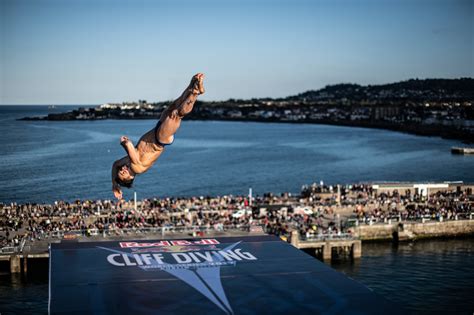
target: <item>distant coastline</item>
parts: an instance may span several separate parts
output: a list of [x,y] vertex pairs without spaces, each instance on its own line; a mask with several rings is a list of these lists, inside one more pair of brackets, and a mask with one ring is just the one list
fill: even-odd
[[[354,84],[340,84],[326,87],[317,91],[311,91],[281,99],[262,98],[262,99],[216,101],[208,102],[198,101],[192,113],[186,119],[199,120],[270,122],[323,124],[332,125],[383,129],[425,136],[436,136],[449,139],[456,139],[468,143],[474,143],[474,79],[469,78],[461,79],[440,79],[410,80],[391,84],[372,86],[362,86]],[[127,119],[158,119],[170,102],[149,103],[143,99],[135,102],[116,104],[105,104],[90,108],[80,108],[69,112],[50,114],[45,117],[25,117],[20,120],[42,120],[55,121],[78,120]]]

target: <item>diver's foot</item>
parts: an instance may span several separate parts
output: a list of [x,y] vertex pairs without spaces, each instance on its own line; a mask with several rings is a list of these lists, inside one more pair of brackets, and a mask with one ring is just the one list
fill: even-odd
[[205,91],[203,83],[204,75],[203,73],[199,73],[195,75],[194,75],[191,81],[191,89],[193,94],[199,95],[204,93]]

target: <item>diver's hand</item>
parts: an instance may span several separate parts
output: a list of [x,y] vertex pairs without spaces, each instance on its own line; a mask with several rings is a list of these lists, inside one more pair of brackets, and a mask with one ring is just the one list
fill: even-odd
[[123,145],[127,144],[126,143],[130,141],[128,137],[126,136],[121,136],[120,140],[120,144]]
[[112,189],[113,192],[115,196],[118,200],[121,200],[122,198],[122,192],[119,186],[118,185],[114,185]]

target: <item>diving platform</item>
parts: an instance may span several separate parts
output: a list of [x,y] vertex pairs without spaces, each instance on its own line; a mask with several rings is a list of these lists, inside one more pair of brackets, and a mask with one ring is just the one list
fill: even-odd
[[332,269],[323,263],[272,235],[231,237],[92,242],[63,242],[50,244],[49,314],[82,314],[86,313],[107,314],[323,314],[399,314],[404,313],[398,306],[378,295],[359,283]]

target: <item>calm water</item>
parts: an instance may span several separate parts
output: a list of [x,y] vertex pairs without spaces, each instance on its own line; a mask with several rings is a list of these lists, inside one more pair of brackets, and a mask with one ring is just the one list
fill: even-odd
[[[163,155],[153,169],[138,178],[135,185],[140,198],[155,196],[245,194],[250,186],[256,193],[289,191],[299,192],[301,185],[322,180],[328,183],[351,183],[363,181],[432,181],[461,180],[474,183],[474,157],[450,155],[450,147],[462,144],[457,141],[415,136],[382,130],[314,125],[184,121],[175,142]],[[50,202],[60,199],[84,199],[113,198],[110,189],[110,168],[113,161],[124,154],[118,142],[121,135],[128,135],[134,141],[155,124],[152,120],[134,121],[36,122],[16,121],[19,117],[46,114],[50,111],[47,107],[0,107],[0,164],[2,168],[0,202]],[[418,313],[431,314],[471,314],[474,310],[474,241],[470,239],[419,242],[393,247],[389,244],[363,244],[363,259],[352,263],[345,260],[332,266],[370,287],[376,292]],[[44,313],[47,309],[48,286],[45,266],[43,275],[26,278],[0,274],[0,313]],[[133,191],[126,191],[125,198],[131,198]],[[63,111],[69,108],[58,108],[54,111]]]
[[474,238],[438,240],[427,240],[393,246],[389,243],[363,243],[363,258],[352,263],[346,260],[331,264],[333,268],[364,284],[380,295],[401,305],[406,309],[416,314],[465,314],[472,315],[474,311]]
[[[453,180],[474,181],[474,157],[454,155],[450,153],[451,146],[462,144],[458,141],[448,140],[432,137],[421,137],[382,130],[305,124],[275,124],[265,123],[184,121],[173,145],[169,147],[152,169],[135,179],[135,187],[139,198],[156,196],[246,194],[250,186],[256,193],[289,191],[299,193],[301,185],[323,180],[328,183],[350,183],[364,181],[436,181]],[[121,135],[127,135],[135,142],[145,132],[153,127],[155,122],[151,120],[120,120],[57,122],[36,121],[16,121],[15,118],[38,114],[47,114],[47,107],[0,107],[0,118],[2,181],[0,192],[0,202],[50,202],[57,200],[112,198],[110,178],[111,163],[125,154],[118,141]],[[134,191],[128,190],[124,196],[129,199]],[[55,111],[65,111],[63,107]]]

